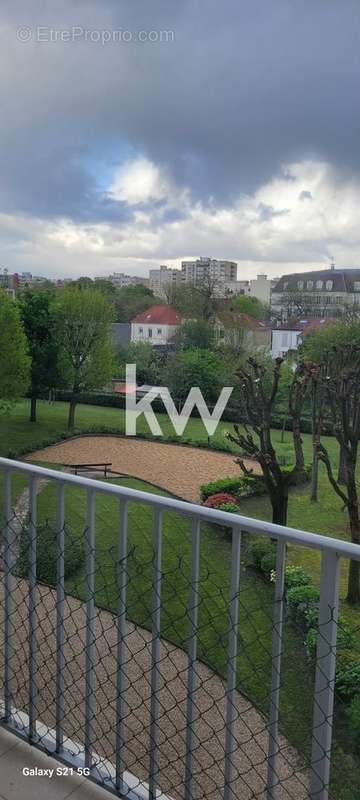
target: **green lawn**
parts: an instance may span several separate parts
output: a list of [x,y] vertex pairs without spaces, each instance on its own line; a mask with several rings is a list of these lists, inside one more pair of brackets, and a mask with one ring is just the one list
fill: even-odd
[[[60,439],[63,435],[67,435],[67,420],[68,404],[59,402],[51,405],[44,401],[38,402],[38,422],[29,423],[29,401],[25,400],[16,405],[9,415],[0,416],[0,454],[5,456],[23,454]],[[76,433],[95,431],[102,432],[107,430],[121,433],[125,433],[125,413],[124,409],[85,405],[78,405],[76,415]],[[201,420],[197,418],[191,418],[181,438],[175,436],[173,427],[168,417],[159,413],[158,417],[163,433],[163,440],[170,439],[194,445],[207,445],[208,439],[207,433]],[[225,433],[233,428],[232,423],[220,422],[215,434],[210,440],[214,445],[233,452],[238,452],[237,448],[225,438]],[[291,441],[292,437],[290,432],[285,432],[283,443],[281,431],[274,430],[274,442],[278,451],[287,461],[291,461],[292,453]],[[152,439],[152,435],[144,418],[140,417],[138,421],[138,434]],[[333,459],[337,457],[337,442],[331,437],[323,437]],[[311,435],[305,433],[303,438],[306,461],[311,461]]]
[[[238,663],[238,685],[265,714],[268,710],[271,657],[271,633],[273,586],[242,567],[240,605],[240,651]],[[202,525],[201,543],[199,630],[199,657],[222,675],[226,675],[227,635],[227,616],[231,559],[231,545],[215,526]],[[176,513],[166,512],[164,516],[162,573],[162,635],[186,650],[189,631],[187,609],[190,585],[190,538],[188,522]],[[282,672],[281,709],[282,727],[293,744],[307,755],[309,751],[312,711],[313,673],[307,661],[302,641],[304,635],[286,620]],[[129,504],[127,601],[129,618],[147,628],[151,627],[153,552],[152,530],[153,514],[149,507]],[[118,501],[110,496],[98,495],[96,502],[96,604],[117,611],[116,564],[118,541]],[[83,537],[86,506],[84,490],[68,487],[66,491],[66,516],[69,536]],[[334,786],[337,798],[358,798],[358,793],[350,791],[350,777],[347,795],[339,792],[344,788],[343,766],[345,756],[339,739],[335,749]],[[49,484],[39,496],[39,521],[53,526],[55,518],[55,489]],[[85,573],[81,570],[66,581],[67,592],[85,599]],[[112,482],[162,495],[167,494],[138,480],[128,478]],[[355,765],[351,756],[347,756],[349,771],[353,773]],[[340,713],[341,730],[345,721]],[[301,704],[299,704],[299,686],[301,686]]]

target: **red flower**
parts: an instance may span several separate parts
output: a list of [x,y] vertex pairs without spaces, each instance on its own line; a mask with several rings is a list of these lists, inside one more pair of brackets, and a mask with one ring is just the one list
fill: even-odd
[[205,507],[212,508],[217,508],[223,504],[232,503],[239,504],[238,498],[229,493],[224,492],[222,493],[217,493],[209,496],[203,504]]

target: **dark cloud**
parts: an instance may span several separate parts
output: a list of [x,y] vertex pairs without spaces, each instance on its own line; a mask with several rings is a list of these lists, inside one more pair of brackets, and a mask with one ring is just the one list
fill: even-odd
[[[248,193],[277,173],[284,162],[311,157],[328,160],[341,175],[360,172],[359,128],[360,110],[358,102],[360,10],[358,1],[316,0],[315,4],[304,0],[223,0],[183,0],[177,4],[162,0],[88,2],[83,0],[45,4],[42,0],[2,2],[0,98],[1,106],[0,136],[1,168],[0,210],[48,216],[68,216],[79,220],[126,219],[125,209],[104,196],[90,163],[101,151],[104,164],[121,163],[124,143],[164,166],[179,183],[189,185],[197,198],[213,197],[215,202],[230,203],[239,193]],[[175,41],[157,44],[72,42],[36,42],[36,27],[70,30],[73,25],[90,30],[174,31]],[[16,29],[26,25],[31,27],[32,41],[26,44],[16,40]]]

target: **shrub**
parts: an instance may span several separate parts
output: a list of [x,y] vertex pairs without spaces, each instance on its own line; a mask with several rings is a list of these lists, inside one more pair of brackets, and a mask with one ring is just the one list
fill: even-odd
[[206,500],[211,495],[223,492],[230,493],[238,499],[252,495],[262,495],[266,493],[266,490],[261,476],[247,477],[249,476],[240,476],[236,477],[229,477],[215,481],[202,485],[200,491],[202,501]]
[[360,654],[355,652],[352,650],[347,650],[338,655],[336,673],[336,688],[338,692],[343,699],[348,701],[359,693],[360,685]]
[[[37,533],[37,579],[42,582],[52,584],[56,584],[57,574],[57,553],[56,530],[47,522],[43,525],[38,526]],[[64,569],[65,579],[71,576],[79,569],[83,562],[84,558],[84,552],[81,539],[70,532],[66,530],[65,534],[64,557]],[[16,572],[22,577],[28,577],[28,553],[29,547],[28,530],[27,525],[22,531],[20,539],[19,553]]]
[[287,590],[297,586],[302,586],[311,584],[311,578],[305,571],[302,567],[298,566],[288,565],[285,570],[285,589]]
[[228,503],[223,503],[218,506],[219,510],[225,511],[231,513],[238,513],[239,509],[239,506],[234,502],[226,502]]
[[348,718],[350,723],[351,732],[354,742],[356,752],[360,754],[360,693],[357,693],[352,699],[349,707],[347,711]]
[[309,626],[309,611],[313,612],[317,610],[319,601],[320,593],[317,587],[310,585],[304,585],[300,586],[295,586],[287,591],[286,598],[290,608],[290,610],[294,617],[308,628]]
[[246,555],[246,560],[248,564],[254,566],[261,571],[262,568],[262,562],[265,556],[269,556],[272,554],[274,547],[267,538],[263,537],[256,538],[252,538],[247,548]]
[[309,658],[313,658],[316,652],[317,638],[317,628],[311,627],[307,632],[306,637],[304,642],[306,651]]
[[223,505],[232,504],[230,505],[236,506],[236,510],[238,510],[238,505],[237,507],[236,498],[232,494],[224,492],[220,492],[212,495],[208,497],[204,503],[204,506],[210,508],[218,508]]
[[271,574],[275,569],[276,565],[276,547],[269,544],[267,552],[263,556],[261,560],[261,571],[269,578]]
[[[340,664],[341,661],[342,651],[351,651],[351,649],[355,643],[355,638],[353,629],[340,614],[338,623],[337,636],[337,657]],[[308,654],[311,658],[315,655],[316,651],[317,632],[318,612],[318,608],[312,608],[305,615],[306,623],[309,628],[305,641],[305,646]],[[347,660],[348,656],[345,656],[345,660]]]

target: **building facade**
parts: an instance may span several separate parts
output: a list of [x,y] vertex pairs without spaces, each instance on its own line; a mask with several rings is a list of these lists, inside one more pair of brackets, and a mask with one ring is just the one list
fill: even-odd
[[106,280],[113,284],[117,288],[122,288],[133,285],[141,285],[148,286],[149,282],[148,278],[140,276],[129,275],[122,273],[114,273],[108,276],[101,276],[95,277],[95,281],[100,280]]
[[177,330],[181,323],[181,318],[178,312],[173,307],[164,305],[154,305],[137,315],[131,322],[131,342],[148,342],[155,346],[163,346],[171,344]]
[[284,319],[297,315],[308,315],[314,317],[332,317],[337,316],[352,308],[357,308],[360,312],[360,269],[340,269],[331,266],[329,269],[284,275],[279,280],[273,290],[271,298],[271,307],[273,312]]
[[213,280],[220,284],[227,282],[233,282],[237,280],[237,263],[231,261],[214,259],[202,257],[198,259],[189,261],[182,261],[181,268],[184,283],[196,286],[203,284],[209,277]]
[[284,357],[289,351],[293,352],[297,351],[304,338],[310,334],[320,330],[324,327],[335,322],[335,318],[325,317],[316,317],[312,318],[294,319],[280,325],[276,328],[272,330],[271,341],[271,354],[273,358]]
[[165,265],[161,265],[158,269],[149,269],[149,287],[157,297],[166,298],[169,288],[178,286],[182,284],[183,278],[181,270],[169,267]]

